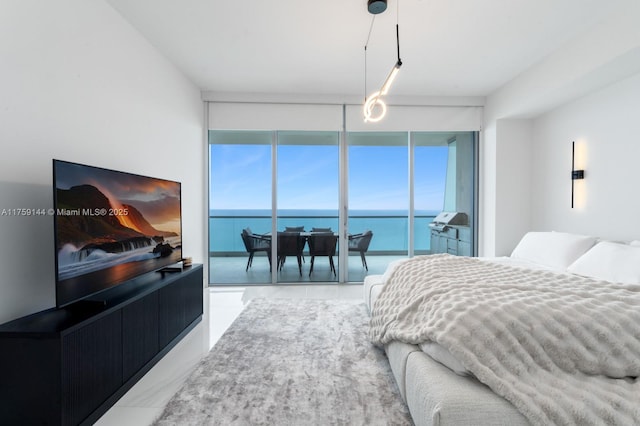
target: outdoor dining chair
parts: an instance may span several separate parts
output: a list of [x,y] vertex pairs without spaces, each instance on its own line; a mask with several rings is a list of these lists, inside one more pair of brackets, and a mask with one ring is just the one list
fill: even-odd
[[277,238],[277,260],[278,270],[280,271],[284,265],[287,256],[296,256],[300,275],[302,275],[302,260],[305,243],[305,238],[298,232],[279,232]]
[[373,234],[371,230],[368,230],[362,233],[350,235],[348,237],[348,246],[349,252],[359,252],[361,258],[362,264],[368,272],[368,266],[366,261],[365,254],[368,250]]
[[316,256],[327,256],[329,259],[330,269],[336,277],[336,269],[333,261],[333,257],[336,253],[336,248],[338,239],[338,235],[331,233],[311,233],[308,238],[309,250],[309,254],[311,257],[309,277],[310,277],[314,267],[314,261]]
[[244,228],[241,235],[245,248],[249,255],[246,268],[246,272],[251,267],[254,255],[257,252],[265,252],[269,261],[271,271],[271,238],[263,235],[253,234],[250,228]]

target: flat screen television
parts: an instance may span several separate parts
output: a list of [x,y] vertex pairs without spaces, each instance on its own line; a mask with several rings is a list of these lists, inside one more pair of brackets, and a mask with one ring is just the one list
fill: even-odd
[[181,184],[178,182],[53,159],[55,267],[56,279],[56,305],[61,307],[89,297],[146,273],[159,270],[182,260],[181,239]]

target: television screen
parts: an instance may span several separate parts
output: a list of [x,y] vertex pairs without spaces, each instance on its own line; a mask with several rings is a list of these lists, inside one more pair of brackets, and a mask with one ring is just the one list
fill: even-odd
[[56,304],[60,307],[115,286],[142,274],[160,269],[181,260],[181,183],[58,160],[53,160],[55,227],[54,234],[56,254]]

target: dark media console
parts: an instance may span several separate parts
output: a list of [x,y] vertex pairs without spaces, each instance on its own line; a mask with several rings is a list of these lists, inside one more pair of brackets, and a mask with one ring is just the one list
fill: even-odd
[[201,320],[203,312],[203,265],[194,265],[170,274],[152,272],[133,279],[113,289],[101,293],[91,301],[47,310],[0,325],[0,424],[43,424],[62,425],[93,424]]

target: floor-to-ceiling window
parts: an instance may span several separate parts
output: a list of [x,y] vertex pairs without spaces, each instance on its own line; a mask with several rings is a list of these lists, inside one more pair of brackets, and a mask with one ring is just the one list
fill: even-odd
[[[351,130],[295,130],[285,125],[283,130],[257,130],[253,128],[236,130],[213,129],[209,131],[210,180],[209,185],[209,224],[210,284],[294,284],[302,282],[334,283],[361,282],[367,274],[382,273],[390,262],[398,258],[432,253],[442,248],[433,246],[430,223],[442,211],[460,212],[466,220],[459,235],[464,235],[471,255],[475,246],[477,131],[461,131],[361,130],[362,124]],[[288,117],[280,111],[269,119],[277,121]],[[318,124],[310,119],[303,127],[312,128]],[[291,108],[287,112],[295,116],[298,108]],[[248,115],[264,119],[265,114]],[[233,123],[242,127],[245,123],[237,120]]]
[[473,150],[461,152],[469,159],[458,158],[456,149],[457,139],[465,139],[469,148],[473,148],[473,132],[412,132],[414,183],[413,187],[414,225],[413,229],[414,255],[428,254],[432,253],[431,240],[431,233],[428,227],[438,213],[444,211],[455,212],[457,207],[455,201],[457,197],[472,196],[460,206],[470,217],[474,215],[472,194],[459,195],[465,188],[456,184],[456,176],[464,170],[468,171],[468,176],[473,176]]
[[339,132],[265,131],[211,131],[209,137],[209,226],[210,284],[247,284],[314,282],[337,282],[339,275],[338,224],[339,182]]
[[276,190],[278,246],[277,250],[279,262],[277,281],[282,283],[311,282],[333,282],[338,280],[338,257],[339,177],[339,132],[282,131],[277,133],[277,159]]
[[348,152],[348,230],[350,239],[348,281],[362,281],[367,273],[381,274],[391,260],[407,256],[409,247],[408,237],[409,215],[409,148],[407,132],[349,132],[347,136]]
[[[209,252],[210,256],[209,283],[239,284],[248,282],[259,283],[271,283],[268,239],[272,226],[272,132],[216,131],[209,134]],[[239,256],[246,252],[247,256]]]

